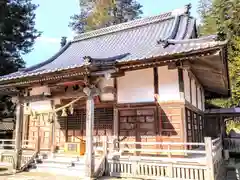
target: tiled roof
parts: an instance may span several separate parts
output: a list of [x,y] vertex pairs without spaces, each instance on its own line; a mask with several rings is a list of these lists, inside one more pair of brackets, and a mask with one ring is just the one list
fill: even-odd
[[186,6],[185,8],[177,10],[156,16],[132,21],[125,23],[82,34],[78,36],[71,42],[61,49],[58,53],[48,60],[42,63],[36,65],[8,75],[0,77],[0,81],[15,79],[25,77],[36,76],[42,74],[64,70],[83,66],[83,59],[85,56],[89,56],[93,58],[104,59],[111,57],[116,57],[125,54],[129,54],[116,61],[119,63],[140,60],[156,57],[160,57],[184,53],[192,52],[221,45],[225,43],[216,41],[212,37],[188,40],[191,38],[196,38],[196,22],[194,18],[190,17],[189,10]]

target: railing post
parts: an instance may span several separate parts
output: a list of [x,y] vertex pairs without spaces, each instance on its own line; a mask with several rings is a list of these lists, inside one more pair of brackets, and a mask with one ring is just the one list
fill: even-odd
[[168,158],[171,158],[171,150],[170,152],[171,148],[170,150],[170,144],[168,144]]
[[167,170],[168,176],[169,178],[173,178],[173,164],[172,163],[167,165],[169,166],[167,168],[169,169]]
[[103,136],[103,152],[104,156],[107,155],[108,151],[108,144],[107,139],[108,141],[107,136]]
[[207,171],[208,180],[214,180],[215,176],[214,178],[214,165],[212,153],[213,153],[212,150],[212,138],[210,137],[205,137],[204,139],[205,143],[206,157],[206,163],[208,168]]

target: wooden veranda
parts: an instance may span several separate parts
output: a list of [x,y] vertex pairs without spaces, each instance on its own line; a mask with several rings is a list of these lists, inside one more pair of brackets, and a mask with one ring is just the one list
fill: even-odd
[[220,135],[222,137],[224,149],[228,151],[230,153],[240,153],[240,136],[232,136],[228,133],[227,132],[227,125],[228,121],[239,122],[240,118],[240,108],[222,108],[220,109],[210,109],[205,111],[205,119],[206,127],[205,135],[211,137],[216,137]]

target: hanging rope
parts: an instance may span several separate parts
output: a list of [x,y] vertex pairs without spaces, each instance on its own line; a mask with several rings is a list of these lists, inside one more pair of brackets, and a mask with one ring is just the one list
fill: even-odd
[[52,111],[50,112],[54,113],[59,112],[57,111],[63,110],[63,109],[68,107],[72,105],[76,102],[85,97],[87,96],[80,96],[82,97],[78,97],[78,98],[63,106]]
[[[70,106],[71,106],[78,101],[87,96],[81,96],[77,98],[69,103],[65,105],[63,105],[63,106],[53,110],[45,111],[41,111],[40,115],[41,114],[46,114],[44,113],[48,114],[52,113],[53,114],[58,112],[59,111],[66,111],[64,109]],[[32,112],[31,115],[36,117],[37,113],[37,111],[30,111]]]

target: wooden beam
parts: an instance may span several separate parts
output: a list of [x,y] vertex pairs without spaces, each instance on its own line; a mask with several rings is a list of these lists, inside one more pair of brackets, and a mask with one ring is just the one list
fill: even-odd
[[[160,124],[163,123],[158,121],[160,121],[159,114],[159,106],[160,106],[158,102],[158,100],[159,99],[155,98],[156,106],[155,120],[156,126],[156,134],[160,134],[161,133]],[[159,80],[158,67],[154,67],[153,69],[154,83],[154,93],[155,95],[159,95]]]
[[193,101],[192,94],[192,79],[188,71],[189,82],[190,90],[190,102],[192,105],[192,99]]
[[179,87],[180,97],[181,99],[185,99],[184,90],[184,80],[183,73],[183,69],[178,68],[178,79]]
[[223,74],[219,71],[217,71],[208,67],[206,67],[201,64],[196,64],[198,65],[192,65],[192,69],[199,71],[205,71],[210,72],[216,74],[222,75]]
[[16,158],[15,169],[20,169],[21,165],[21,160],[22,154],[21,156],[22,139],[23,124],[24,114],[23,97],[23,93],[19,93],[18,97],[18,101],[16,111],[16,119],[15,136],[15,146]]
[[50,96],[40,95],[28,96],[24,97],[24,101],[25,103],[30,102],[42,101],[47,100],[54,100],[56,98],[65,99],[74,98],[85,95],[84,93],[80,91],[81,92],[75,91],[77,92],[61,93],[57,93]]
[[95,166],[94,158],[93,143],[93,139],[94,121],[94,99],[92,95],[92,91],[90,88],[86,88],[85,92],[86,92],[87,97],[86,108],[86,153],[85,172],[85,178],[83,179],[93,179]]
[[178,67],[176,63],[177,62],[172,62],[168,64],[168,70],[172,70],[177,68]]

